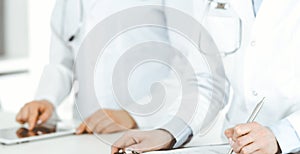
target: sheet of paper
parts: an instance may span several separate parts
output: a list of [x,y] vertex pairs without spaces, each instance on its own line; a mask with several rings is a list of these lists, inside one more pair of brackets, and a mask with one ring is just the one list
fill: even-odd
[[227,153],[230,148],[229,145],[211,145],[209,146],[203,146],[188,148],[179,149],[173,150],[163,151],[149,152],[145,154],[223,154]]

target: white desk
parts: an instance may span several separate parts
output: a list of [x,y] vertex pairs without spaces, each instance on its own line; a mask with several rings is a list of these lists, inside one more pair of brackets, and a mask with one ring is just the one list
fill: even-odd
[[[50,139],[32,142],[22,144],[5,146],[0,144],[0,154],[110,154],[110,145],[103,142],[94,135],[82,135],[78,136],[68,136]],[[228,146],[212,146],[214,147],[206,146],[201,147],[167,151],[151,152],[146,154],[188,154],[197,154],[201,153],[210,154],[226,153]],[[7,113],[0,112],[0,128],[5,128],[19,126],[15,121],[15,115]],[[119,134],[101,135],[99,136],[112,144],[122,133],[117,133]]]
[[[33,142],[15,145],[11,145],[7,146],[4,145],[0,145],[0,154],[110,154],[110,145],[101,142],[98,138],[93,135],[81,135],[79,136],[68,136],[50,139]],[[10,127],[19,126],[15,121],[15,114],[1,113],[0,111],[0,128],[6,128]],[[116,140],[121,134],[114,134],[110,135],[102,135],[100,136],[112,142]]]

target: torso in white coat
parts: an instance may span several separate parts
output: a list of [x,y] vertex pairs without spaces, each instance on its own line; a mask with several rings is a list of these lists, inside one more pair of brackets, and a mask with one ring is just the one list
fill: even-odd
[[298,61],[300,46],[300,32],[299,28],[300,24],[300,2],[296,0],[278,1],[280,0],[264,0],[256,19],[253,29],[251,39],[248,43],[248,47],[245,54],[244,83],[238,83],[244,86],[244,97],[245,102],[233,102],[229,111],[226,117],[226,121],[230,124],[224,127],[229,127],[236,124],[246,122],[246,121],[254,107],[262,97],[266,97],[266,102],[258,116],[256,121],[266,126],[274,124],[285,118],[289,119],[291,123],[297,130],[299,133],[299,122],[295,121],[295,119],[300,118],[300,97],[299,93],[300,89],[300,78],[299,59]]
[[[112,75],[114,67],[122,54],[128,49],[135,45],[145,41],[154,40],[159,40],[166,41],[167,36],[164,34],[163,30],[156,30],[144,28],[139,30],[134,30],[125,33],[113,40],[103,53],[103,56],[99,57],[95,72],[95,89],[97,97],[99,102],[96,103],[94,102],[85,103],[78,99],[78,104],[81,109],[80,110],[85,113],[85,117],[90,114],[97,109],[102,108],[121,109],[113,93],[112,84]],[[150,1],[132,0],[127,1],[111,0],[94,0],[93,5],[86,12],[86,17],[84,29],[84,36],[88,35],[91,30],[105,19],[118,12],[135,6],[139,6],[152,4],[161,5],[161,0]],[[152,83],[159,80],[163,78],[168,74],[168,70],[160,65],[151,64],[147,66],[142,66],[135,72],[130,80],[135,82],[129,82],[129,89],[131,93],[134,100],[136,101],[145,97],[150,93],[150,87]],[[163,15],[158,14],[158,18],[163,19]],[[86,95],[84,101],[89,101],[88,95],[87,97]],[[107,29],[108,34],[110,30],[111,29]],[[156,13],[155,10],[151,13]],[[120,26],[118,25],[111,25],[114,26]],[[162,19],[162,24],[164,22]]]
[[[50,64],[46,66],[43,74],[41,80],[37,94],[36,99],[45,99],[50,101],[57,105],[68,95],[72,87],[73,63],[83,40],[94,27],[102,21],[115,13],[135,6],[152,5],[163,5],[161,0],[102,0],[82,0],[83,4],[83,10],[80,9],[80,0],[58,0],[53,13],[52,22],[54,29],[60,36],[53,34],[50,57]],[[99,109],[102,108],[121,109],[120,108],[113,95],[111,82],[113,67],[120,56],[125,50],[142,41],[148,40],[157,40],[166,41],[168,34],[161,32],[164,30],[154,30],[145,28],[143,29],[129,32],[115,40],[107,49],[100,61],[95,72],[95,91],[97,91],[98,100],[93,102],[87,94],[76,101],[79,110],[84,119]],[[141,66],[141,68],[134,72],[133,82],[129,82],[130,91],[134,100],[140,99],[149,93],[151,84],[164,78],[170,71],[160,65],[151,65]],[[75,39],[69,43],[68,40],[74,34],[80,23],[83,25],[80,28],[79,34],[76,34]],[[78,82],[84,82],[85,74],[81,72],[87,68],[78,68],[78,74],[83,80]],[[159,19],[163,22],[163,13],[154,11],[150,13],[156,13]],[[94,90],[93,85],[83,85],[90,87],[91,90]],[[80,21],[81,13],[84,20]],[[71,48],[65,47],[67,43]],[[66,42],[61,42],[62,37]],[[108,34],[110,29],[107,29]],[[81,88],[79,85],[79,92]]]

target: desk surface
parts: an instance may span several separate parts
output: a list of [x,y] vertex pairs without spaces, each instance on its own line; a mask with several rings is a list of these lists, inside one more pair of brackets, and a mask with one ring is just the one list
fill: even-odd
[[[5,146],[0,144],[0,154],[69,154],[67,153],[76,154],[110,154],[110,145],[102,141],[94,135],[80,135],[78,136],[68,136],[37,141],[21,144]],[[228,150],[228,146],[200,146],[196,148],[178,149],[179,150],[152,152],[146,154],[184,154],[188,153],[190,154],[194,153],[196,154],[200,153],[213,154],[224,153]],[[0,128],[6,128],[20,126],[15,121],[15,115],[7,113],[0,112]],[[104,135],[100,135],[101,138],[112,143],[122,134],[118,133],[116,134]]]
[[[82,153],[91,154],[110,154],[110,145],[103,142],[94,135],[81,135],[79,136],[68,136],[50,139],[32,142],[22,144],[5,146],[6,145],[0,145],[0,153],[3,154],[65,154],[69,153],[76,154],[84,154]],[[15,121],[15,114],[1,113],[0,111],[0,122],[1,120],[0,128],[5,128],[19,126]],[[116,140],[121,134],[112,134],[110,135],[101,135],[101,138],[103,138],[107,141],[111,141],[112,142]]]

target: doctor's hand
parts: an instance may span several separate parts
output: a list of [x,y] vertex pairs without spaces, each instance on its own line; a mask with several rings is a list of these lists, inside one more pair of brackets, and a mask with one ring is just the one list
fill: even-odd
[[54,107],[53,104],[45,100],[40,100],[42,101],[33,101],[28,103],[23,106],[19,112],[16,117],[16,121],[22,124],[27,123],[28,123],[29,127],[28,129],[31,130],[37,125],[41,124],[47,121],[52,115],[54,111]]
[[124,110],[118,110],[100,109],[93,114],[84,121],[77,129],[76,134],[78,135],[86,132],[91,134],[92,133],[112,133],[136,128],[137,126],[135,120],[131,117],[129,113]]
[[121,149],[125,150],[126,149],[135,151],[140,153],[158,150],[161,150],[170,149],[173,145],[175,141],[174,137],[168,132],[164,130],[160,130],[142,131],[138,131],[136,130],[130,131],[126,133],[114,143],[112,147],[111,154],[113,154],[117,152]]
[[230,141],[231,146],[233,149],[235,153],[240,154],[274,154],[279,150],[278,146],[277,141],[274,135],[271,130],[255,122],[251,123],[243,124],[238,125],[233,128],[227,129],[225,132],[225,134]]

